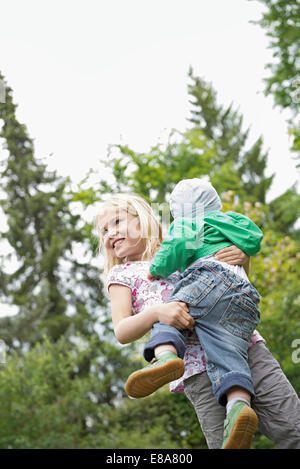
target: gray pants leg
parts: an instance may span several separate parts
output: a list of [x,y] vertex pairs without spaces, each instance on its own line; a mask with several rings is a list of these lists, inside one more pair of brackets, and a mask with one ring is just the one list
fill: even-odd
[[221,448],[223,440],[223,427],[226,409],[218,403],[212,389],[212,385],[208,377],[207,372],[203,372],[187,379],[184,383],[184,390],[185,394],[193,406],[195,410],[202,430],[205,437],[209,449],[217,449]]
[[[254,385],[256,396],[252,406],[259,419],[259,430],[273,442],[278,449],[300,449],[300,401],[295,391],[284,374],[278,363],[263,342],[258,342],[249,349],[248,360]],[[225,416],[225,409],[218,404],[212,392],[212,387],[206,372],[190,377],[185,382],[185,394],[194,407],[209,448],[221,448],[223,440],[223,424]]]

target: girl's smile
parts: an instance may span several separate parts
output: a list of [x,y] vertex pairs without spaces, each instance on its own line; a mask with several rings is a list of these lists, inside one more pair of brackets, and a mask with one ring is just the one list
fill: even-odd
[[122,244],[125,239],[126,238],[119,238],[121,239],[114,240],[112,246],[114,248],[118,247],[117,248],[121,245],[119,244]]

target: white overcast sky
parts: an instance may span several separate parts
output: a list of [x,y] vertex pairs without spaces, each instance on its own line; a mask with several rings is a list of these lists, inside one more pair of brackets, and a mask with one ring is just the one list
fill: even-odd
[[283,192],[299,178],[291,152],[285,116],[273,107],[273,99],[262,94],[266,63],[271,60],[271,51],[267,48],[269,41],[261,27],[248,22],[261,17],[262,6],[258,1],[237,0],[5,0],[0,3],[0,69],[14,92],[14,99],[18,106],[18,119],[27,125],[31,137],[35,139],[36,157],[45,157],[50,169],[57,169],[60,174],[70,175],[75,182],[83,178],[89,168],[99,169],[99,158],[105,158],[108,144],[123,142],[138,151],[147,151],[159,141],[164,141],[172,127],[182,131],[187,128],[190,108],[187,90],[189,65],[193,67],[195,73],[211,82],[218,94],[219,102],[225,104],[232,102],[244,116],[245,126],[251,126],[250,143],[260,135],[264,137],[265,149],[269,151],[268,174],[275,172],[276,178],[269,195],[269,200]]

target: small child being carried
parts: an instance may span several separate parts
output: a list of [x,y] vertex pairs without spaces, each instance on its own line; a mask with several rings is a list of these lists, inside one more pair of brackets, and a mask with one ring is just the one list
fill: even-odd
[[[257,291],[251,284],[243,268],[216,261],[212,254],[234,244],[250,256],[258,253],[263,233],[247,216],[231,211],[225,213],[221,212],[222,204],[217,192],[209,182],[203,179],[180,180],[171,194],[170,207],[174,220],[168,234],[152,261],[148,278],[167,277],[180,268],[181,278],[167,302],[183,302],[187,304],[191,315],[195,321],[195,329],[205,353],[208,375],[212,383],[214,393],[219,403],[227,408],[223,448],[238,447],[245,448],[250,447],[253,435],[257,425],[257,416],[250,406],[251,398],[255,397],[251,375],[247,360],[247,352],[252,334],[260,320],[260,312],[257,305],[261,299]],[[149,395],[168,382],[173,381],[175,369],[177,377],[184,373],[183,359],[185,351],[185,332],[158,321],[153,326],[150,339],[144,350],[144,357],[149,362],[155,357],[155,362],[131,374],[127,381],[125,389],[128,395],[135,398]]]

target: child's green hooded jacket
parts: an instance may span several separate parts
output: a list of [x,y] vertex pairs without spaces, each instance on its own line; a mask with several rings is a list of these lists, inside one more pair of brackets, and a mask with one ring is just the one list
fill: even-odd
[[164,240],[159,250],[155,255],[150,266],[150,274],[165,277],[179,269],[183,271],[191,264],[201,257],[209,256],[224,248],[234,244],[250,256],[256,254],[260,249],[260,245],[263,235],[262,231],[247,216],[231,211],[225,213],[221,212],[222,205],[218,195],[210,183],[199,179],[182,180],[175,188],[171,195],[170,206],[174,221],[171,225],[168,235]]

